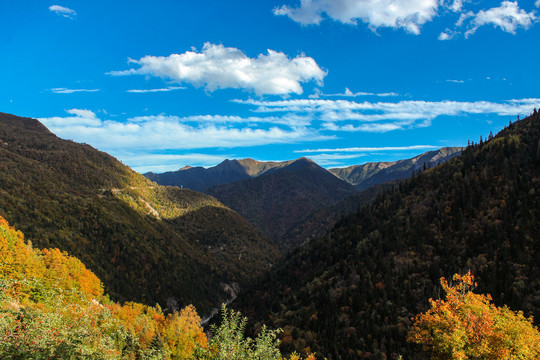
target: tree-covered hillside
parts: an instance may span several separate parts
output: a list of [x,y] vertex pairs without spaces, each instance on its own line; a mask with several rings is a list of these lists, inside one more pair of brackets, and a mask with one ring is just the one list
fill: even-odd
[[[276,337],[280,330],[262,329],[255,339],[245,337],[244,332],[246,320],[241,315],[222,306],[220,325],[211,327],[212,336],[208,339],[201,325],[201,319],[192,305],[185,306],[182,310],[164,313],[158,304],[154,307],[132,302],[121,304],[111,301],[104,292],[101,281],[77,259],[57,249],[37,249],[25,241],[22,233],[9,226],[6,220],[0,216],[0,358],[4,360],[43,359],[162,360],[195,360],[254,359],[285,360],[278,349],[279,341]],[[303,360],[300,356],[293,354],[288,360]],[[304,360],[315,360],[310,353]]]
[[479,292],[492,294],[495,304],[505,304],[514,310],[523,310],[526,315],[540,319],[540,139],[540,115],[536,114],[510,125],[496,136],[467,147],[460,156],[444,164],[427,170],[383,193],[373,202],[341,220],[329,234],[304,244],[293,253],[250,293],[243,297],[240,304],[253,318],[270,325],[284,327],[282,350],[308,349],[335,359],[397,359],[400,354],[406,359],[424,359],[428,357],[419,346],[408,344],[406,340],[412,317],[428,309],[428,298],[440,298],[439,278],[471,270],[480,285]]
[[56,247],[76,256],[101,278],[107,290],[114,299],[138,301],[153,304],[157,302],[184,305],[192,303],[204,314],[231,296],[226,284],[232,286],[234,282],[244,285],[266,270],[279,254],[274,245],[238,215],[210,196],[188,190],[159,186],[133,171],[112,157],[89,146],[59,139],[36,120],[0,113],[0,215],[25,232],[28,239],[39,248]]
[[309,159],[300,158],[282,167],[272,169],[257,177],[233,183],[225,184],[210,188],[207,192],[244,217],[252,224],[260,229],[282,248],[291,249],[298,245],[299,241],[291,239],[286,242],[282,241],[283,236],[293,227],[317,210],[331,206],[356,191],[351,185],[335,176]]

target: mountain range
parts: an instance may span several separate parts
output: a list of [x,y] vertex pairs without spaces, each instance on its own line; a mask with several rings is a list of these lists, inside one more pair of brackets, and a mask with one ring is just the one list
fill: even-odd
[[[200,167],[187,167],[176,171],[159,174],[151,173],[143,174],[148,178],[162,185],[173,185],[203,191],[215,197],[227,206],[236,211],[275,242],[282,249],[289,250],[300,244],[308,238],[319,235],[330,228],[339,217],[355,210],[362,203],[371,200],[376,193],[373,188],[368,194],[353,197],[341,205],[337,205],[340,201],[357,192],[382,183],[409,177],[415,171],[441,163],[459,154],[462,148],[454,147],[427,152],[410,159],[391,162],[383,162],[326,170],[307,158],[303,158],[281,162],[262,162],[251,159],[228,160],[207,169]],[[322,221],[313,222],[314,217]]]
[[202,315],[234,296],[232,289],[242,287],[269,268],[279,256],[279,252],[273,243],[239,215],[211,196],[190,190],[157,185],[124,165],[111,156],[87,145],[59,139],[37,120],[0,113],[0,214],[13,225],[22,230],[35,247],[55,247],[77,257],[102,279],[107,291],[114,299],[175,306],[196,305]]
[[460,154],[463,148],[459,147],[447,147],[437,150],[429,151],[409,159],[401,160],[390,162],[375,162],[341,168],[335,168],[329,169],[330,172],[351,184],[360,190],[364,190],[372,186],[394,180],[402,179],[410,177],[413,172],[443,163]]
[[[23,232],[34,248],[57,248],[79,258],[85,266],[100,277],[113,300],[162,304],[168,311],[194,303],[199,313],[208,315],[222,302],[229,302],[252,320],[251,331],[256,334],[264,323],[271,328],[282,328],[281,348],[284,353],[317,353],[319,358],[338,359],[427,359],[430,355],[405,340],[413,317],[429,308],[429,299],[440,298],[439,278],[471,270],[478,283],[478,292],[491,294],[496,305],[506,305],[538,320],[540,305],[540,115],[536,113],[505,128],[501,132],[467,148],[447,148],[392,163],[377,163],[327,170],[306,158],[282,162],[260,162],[250,159],[225,161],[214,168],[191,168],[169,173],[183,176],[181,187],[160,185],[135,172],[111,156],[87,145],[59,139],[37,120],[0,113],[0,215]],[[206,193],[187,188],[197,186]]]

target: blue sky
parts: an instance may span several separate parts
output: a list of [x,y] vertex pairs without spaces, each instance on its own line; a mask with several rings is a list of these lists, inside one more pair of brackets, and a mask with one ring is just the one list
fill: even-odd
[[63,138],[86,143],[111,154],[139,172],[176,170],[186,165],[212,166],[227,158],[252,158],[264,161],[310,157],[326,168],[405,158],[442,146],[463,146],[505,126],[518,115],[525,116],[540,105],[538,82],[540,58],[540,0],[519,1],[455,0],[312,0],[86,1],[0,0],[0,111],[40,119],[51,131]]

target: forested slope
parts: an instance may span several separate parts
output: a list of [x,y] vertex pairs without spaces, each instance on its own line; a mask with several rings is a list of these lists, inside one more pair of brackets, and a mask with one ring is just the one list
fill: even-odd
[[284,326],[283,350],[289,351],[308,348],[331,359],[355,359],[359,358],[396,359],[400,353],[407,359],[425,359],[428,355],[405,341],[412,316],[428,309],[428,299],[440,297],[440,276],[449,278],[455,273],[466,273],[470,268],[480,285],[479,292],[492,294],[496,304],[504,304],[540,319],[540,151],[540,116],[536,114],[509,126],[492,139],[467,147],[460,156],[444,164],[427,170],[383,193],[372,203],[340,221],[328,235],[309,242],[295,251],[251,293],[246,295],[239,304],[250,316],[275,327]]
[[314,211],[331,206],[356,191],[351,185],[335,176],[309,159],[300,158],[283,167],[271,169],[258,177],[237,182],[212,187],[207,192],[241,215],[252,224],[260,229],[281,247],[289,249],[299,244],[296,240],[282,242],[283,237],[293,226],[306,218]]
[[278,255],[276,248],[241,217],[210,196],[192,191],[159,186],[133,171],[112,157],[89,146],[59,139],[36,120],[0,113],[0,215],[22,230],[37,248],[56,247],[76,256],[102,279],[108,292],[117,300],[133,300],[153,304],[158,301],[165,307],[167,299],[175,299],[180,305],[195,304],[201,313],[205,313],[229,297],[223,285],[235,282],[243,285],[265,271]]

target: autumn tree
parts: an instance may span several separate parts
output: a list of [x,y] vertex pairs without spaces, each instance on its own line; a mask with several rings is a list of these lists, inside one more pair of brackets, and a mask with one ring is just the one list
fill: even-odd
[[524,359],[540,359],[540,332],[534,327],[532,318],[525,318],[521,311],[515,312],[511,310],[506,306],[498,307],[491,303],[491,296],[472,293],[476,285],[470,271],[462,276],[458,274],[454,275],[455,284],[449,284],[445,278],[441,278],[441,284],[446,294],[446,300],[434,300],[430,299],[431,309],[424,313],[417,316],[408,337],[409,341],[422,344],[425,350],[431,351],[431,359]]

